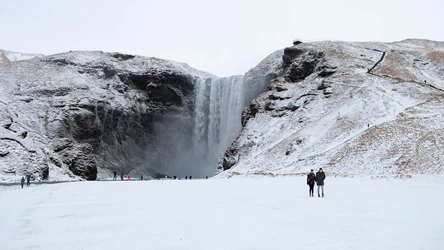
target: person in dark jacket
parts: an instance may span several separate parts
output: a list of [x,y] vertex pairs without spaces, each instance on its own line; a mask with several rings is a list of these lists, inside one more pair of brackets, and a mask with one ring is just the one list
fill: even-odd
[[21,179],[21,185],[22,189],[23,189],[25,181],[25,179],[23,176]]
[[27,178],[27,185],[29,188],[30,184],[30,175],[28,175]]
[[123,173],[122,171],[120,177],[121,177],[121,181],[123,181],[124,174]]
[[318,187],[317,192],[318,190],[318,197],[320,197],[320,188],[322,191],[322,197],[324,197],[324,181],[326,177],[325,173],[323,171],[321,167],[317,173],[316,172],[316,176],[315,180]]
[[117,180],[117,171],[114,171],[113,174],[114,174],[113,179],[114,181]]
[[314,171],[312,168],[310,172],[307,176],[307,185],[309,185],[309,195],[310,197],[314,197],[314,189],[315,181],[316,175],[315,177]]

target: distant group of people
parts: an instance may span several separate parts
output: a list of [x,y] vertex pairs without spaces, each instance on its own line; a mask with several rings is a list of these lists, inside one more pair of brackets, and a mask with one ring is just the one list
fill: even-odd
[[326,177],[325,173],[321,167],[318,172],[315,174],[313,168],[307,176],[307,184],[309,187],[309,195],[310,197],[314,197],[314,186],[316,182],[318,188],[317,189],[318,197],[321,197],[321,193],[323,198],[324,196],[324,181]]
[[[180,180],[183,178],[180,176],[173,176],[173,179],[176,180],[176,179]],[[192,178],[192,176],[185,176],[185,178],[183,179],[187,180],[187,179],[191,180]],[[210,177],[206,176],[205,179],[208,179]]]
[[[117,174],[118,174],[116,170],[114,170],[113,173],[113,181],[117,180]],[[172,179],[176,180],[176,179],[180,180],[183,178],[180,176],[173,176]],[[184,179],[189,180],[187,179],[191,180],[194,178],[190,175],[191,176],[185,176]],[[119,178],[123,181],[124,179],[124,175],[122,171]],[[127,178],[128,181],[132,180],[131,179],[131,177],[128,173]],[[167,179],[172,178],[167,175],[165,175],[165,179]],[[140,180],[142,180],[144,179],[142,175],[140,178]],[[210,177],[206,176],[206,180],[207,179]]]
[[[30,175],[27,175],[26,178],[26,184],[29,188],[30,184]],[[21,180],[21,185],[22,189],[23,189],[25,182],[25,177],[22,177]]]
[[[176,180],[176,179],[180,180],[183,178],[180,176],[176,176],[178,177],[174,176],[173,175],[173,179]],[[189,176],[185,176],[184,179],[190,179],[191,181],[192,177],[192,176],[187,177]]]
[[[113,181],[117,180],[117,171],[113,171]],[[124,179],[124,175],[122,171],[120,175],[121,181],[125,180]],[[129,173],[127,176],[127,180],[130,181],[131,179],[131,177]],[[141,180],[143,180],[143,176],[141,176]]]

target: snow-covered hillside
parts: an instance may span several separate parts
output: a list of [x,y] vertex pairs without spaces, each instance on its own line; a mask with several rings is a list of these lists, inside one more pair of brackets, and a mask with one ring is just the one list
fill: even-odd
[[306,173],[309,169],[322,167],[331,174],[351,175],[358,174],[382,174],[444,173],[444,43],[424,40],[406,40],[393,43],[378,43],[324,42],[304,43],[284,49],[283,57],[272,60],[266,76],[270,81],[271,90],[260,95],[243,114],[244,127],[242,133],[227,151],[224,158],[220,163],[220,170],[225,169],[221,177],[242,174],[260,174],[281,175]]
[[39,54],[32,54],[28,53],[14,52],[0,49],[0,63],[15,62],[15,61],[26,60],[30,59],[35,58],[43,57],[45,55]]

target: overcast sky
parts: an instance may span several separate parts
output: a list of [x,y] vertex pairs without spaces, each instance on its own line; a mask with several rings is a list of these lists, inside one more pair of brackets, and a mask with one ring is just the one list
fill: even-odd
[[369,1],[347,0],[275,0],[271,1],[259,0],[226,0],[222,1],[200,0],[127,0],[123,1],[107,0],[77,0],[67,1],[45,0],[0,0],[0,48],[13,51],[49,54],[73,50],[91,50],[116,51],[147,56],[152,56],[184,62],[196,68],[221,76],[245,73],[269,54],[292,44],[293,39],[298,38],[305,41],[318,40],[377,41],[395,41],[407,38],[420,38],[444,41],[444,0],[375,0]]

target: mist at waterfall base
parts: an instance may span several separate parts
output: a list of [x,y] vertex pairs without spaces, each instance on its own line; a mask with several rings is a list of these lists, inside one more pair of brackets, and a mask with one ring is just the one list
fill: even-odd
[[194,104],[190,105],[188,114],[181,112],[165,114],[160,120],[156,122],[154,128],[155,142],[147,153],[148,168],[159,174],[173,176],[193,176],[193,178],[201,178],[214,175],[217,168],[218,162],[230,145],[239,134],[242,128],[241,121],[242,111],[251,101],[253,97],[258,95],[266,90],[266,86],[254,86],[243,81],[243,76],[230,76],[232,77],[198,79],[195,83],[195,95]]

